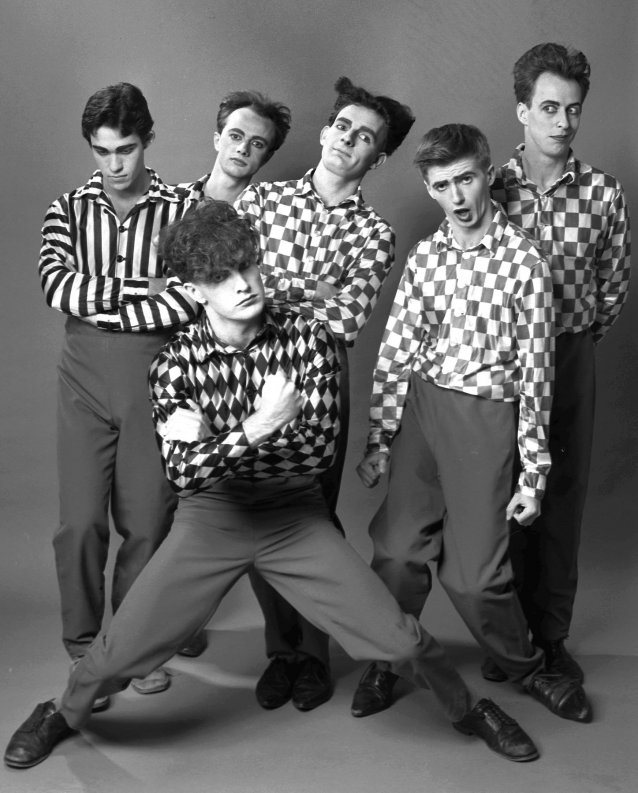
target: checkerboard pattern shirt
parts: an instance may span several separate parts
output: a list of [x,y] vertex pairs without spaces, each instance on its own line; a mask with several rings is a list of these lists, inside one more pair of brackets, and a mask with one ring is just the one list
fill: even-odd
[[44,219],[39,266],[41,284],[48,305],[67,314],[79,317],[104,330],[131,332],[171,328],[191,320],[199,313],[199,306],[183,288],[177,278],[170,278],[165,290],[153,296],[149,295],[149,278],[159,278],[165,275],[154,241],[162,227],[180,218],[186,209],[197,201],[164,184],[154,171],[147,169],[150,177],[150,186],[124,220],[119,220],[103,188],[101,171],[96,171],[84,186],[62,196],[51,204]]
[[412,371],[437,386],[488,399],[520,402],[518,442],[523,468],[517,490],[536,499],[542,497],[550,464],[548,437],[554,373],[554,319],[551,278],[548,266],[527,235],[508,221],[504,213],[494,205],[495,215],[481,243],[464,252],[453,239],[447,219],[434,234],[418,243],[409,254],[382,340],[373,381],[368,452],[379,451],[389,454],[392,441],[398,431]]
[[[364,201],[360,190],[334,207],[326,207],[314,189],[311,170],[301,180],[250,185],[240,195],[235,205],[240,213],[251,219],[260,236],[262,255],[261,269],[267,297],[275,305],[287,307],[307,318],[313,318],[329,324],[334,334],[348,345],[353,343],[369,317],[378,298],[383,281],[390,269],[394,258],[394,234],[390,226]],[[328,299],[314,298],[318,280],[338,286],[338,294]]]
[[503,206],[511,221],[529,231],[538,243],[550,265],[554,284],[557,333],[568,332],[576,333],[591,328],[596,343],[606,334],[618,317],[627,297],[630,275],[630,221],[622,187],[615,178],[576,159],[571,152],[562,177],[543,193],[525,176],[522,161],[523,143],[507,164],[498,169],[492,192],[492,197]]
[[[254,479],[318,474],[330,468],[339,430],[339,367],[336,355],[336,342],[330,330],[321,324],[290,313],[268,312],[263,329],[245,350],[225,346],[216,340],[206,314],[175,335],[157,355],[150,369],[149,384],[154,418],[166,474],[174,489],[182,496],[190,495],[228,477]],[[243,420],[254,411],[266,375],[282,371],[294,381],[303,398],[299,419],[275,432],[257,448],[250,447],[242,426]],[[210,426],[211,436],[201,441],[171,441],[162,437],[162,424],[177,407],[188,409],[198,405]]]

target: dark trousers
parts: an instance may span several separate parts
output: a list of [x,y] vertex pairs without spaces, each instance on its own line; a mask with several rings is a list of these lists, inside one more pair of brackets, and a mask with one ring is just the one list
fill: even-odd
[[333,526],[319,488],[312,477],[294,477],[259,481],[226,480],[210,489],[181,500],[172,530],[132,586],[105,633],[101,633],[72,672],[61,700],[60,711],[71,726],[78,729],[89,719],[94,698],[123,689],[132,677],[141,677],[168,660],[189,637],[204,626],[235,582],[252,567],[311,622],[331,633],[351,656],[358,659],[378,658],[391,663],[394,670],[417,685],[431,689],[451,721],[459,720],[471,707],[471,694],[439,645],[412,616],[404,614],[381,581]]
[[556,338],[556,378],[549,441],[552,463],[540,517],[529,527],[512,526],[511,551],[518,592],[534,641],[563,640],[569,633],[578,579],[577,563],[581,526],[588,486],[592,444],[595,401],[595,364],[593,339],[589,330],[578,334],[563,333]]
[[[264,615],[266,652],[268,657],[282,656],[292,659],[312,656],[329,666],[329,636],[309,622],[257,574],[251,570],[250,581]],[[349,378],[349,367],[346,346],[340,342],[338,346],[340,369],[340,430],[334,462],[330,469],[319,477],[320,485],[330,513],[337,529],[344,533],[336,512],[347,447],[350,407]]]
[[113,574],[111,607],[116,611],[136,577],[169,531],[177,500],[164,475],[154,433],[148,394],[147,375],[151,361],[167,337],[166,333],[120,334],[101,331],[75,318],[68,318],[58,374],[58,456],[60,523],[54,538],[54,546],[61,601],[64,645],[72,658],[82,655],[100,630],[105,609],[105,569],[109,544],[109,511],[122,541],[117,553]]
[[432,585],[431,562],[436,562],[439,580],[475,639],[514,681],[526,682],[543,664],[542,653],[529,642],[525,619],[515,591],[508,549],[509,537],[505,510],[510,498],[517,424],[516,404],[489,400],[438,387],[413,374],[398,435],[393,441],[387,497],[371,522],[370,533],[374,546],[372,566],[389,588],[403,610],[417,617],[421,614]]

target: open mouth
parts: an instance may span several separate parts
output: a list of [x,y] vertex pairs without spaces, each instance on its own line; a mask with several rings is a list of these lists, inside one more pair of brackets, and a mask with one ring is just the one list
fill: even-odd
[[466,222],[470,220],[471,216],[471,211],[466,208],[462,208],[454,211],[455,216],[461,221]]

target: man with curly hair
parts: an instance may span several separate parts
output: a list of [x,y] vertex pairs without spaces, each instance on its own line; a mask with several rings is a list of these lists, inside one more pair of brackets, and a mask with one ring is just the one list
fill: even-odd
[[539,751],[524,731],[493,702],[473,695],[450,663],[444,651],[413,616],[403,614],[388,589],[334,527],[316,476],[330,466],[339,435],[338,359],[334,337],[328,325],[289,311],[267,310],[260,270],[259,239],[251,225],[224,202],[206,202],[167,230],[163,242],[164,259],[204,309],[199,320],[174,336],[154,359],[149,376],[153,414],[167,478],[181,497],[171,531],[136,581],[106,631],[102,632],[73,670],[61,698],[41,703],[12,737],[3,757],[9,768],[26,769],[44,760],[58,743],[89,722],[94,699],[125,688],[130,680],[161,664],[212,617],[227,591],[252,567],[313,622],[327,630],[356,658],[375,656],[393,664],[393,669],[419,686],[430,689],[457,731],[480,736],[492,750],[513,761],[536,760]]
[[[337,98],[332,113],[320,133],[321,155],[319,163],[299,180],[258,184],[248,187],[236,202],[237,209],[252,221],[259,233],[266,296],[274,305],[328,324],[337,338],[341,373],[341,438],[333,467],[322,475],[323,492],[336,525],[340,529],[336,509],[347,444],[349,409],[349,391],[347,347],[352,346],[371,314],[394,259],[394,230],[363,198],[360,184],[367,173],[380,167],[404,140],[414,121],[410,108],[389,97],[373,94],[342,76],[336,83]],[[265,709],[274,709],[291,700],[296,708],[305,712],[327,701],[332,693],[327,635],[305,620],[255,574],[250,578],[265,616],[266,652],[271,661],[255,688],[258,701]]]

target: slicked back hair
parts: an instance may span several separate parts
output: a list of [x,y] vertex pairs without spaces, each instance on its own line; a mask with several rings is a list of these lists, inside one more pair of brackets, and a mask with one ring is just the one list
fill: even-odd
[[522,55],[515,64],[513,72],[514,76],[514,90],[517,102],[521,102],[530,107],[537,79],[544,73],[548,72],[568,80],[575,80],[581,88],[581,102],[584,102],[590,86],[590,66],[584,53],[560,44],[552,43],[543,43],[533,47]]

